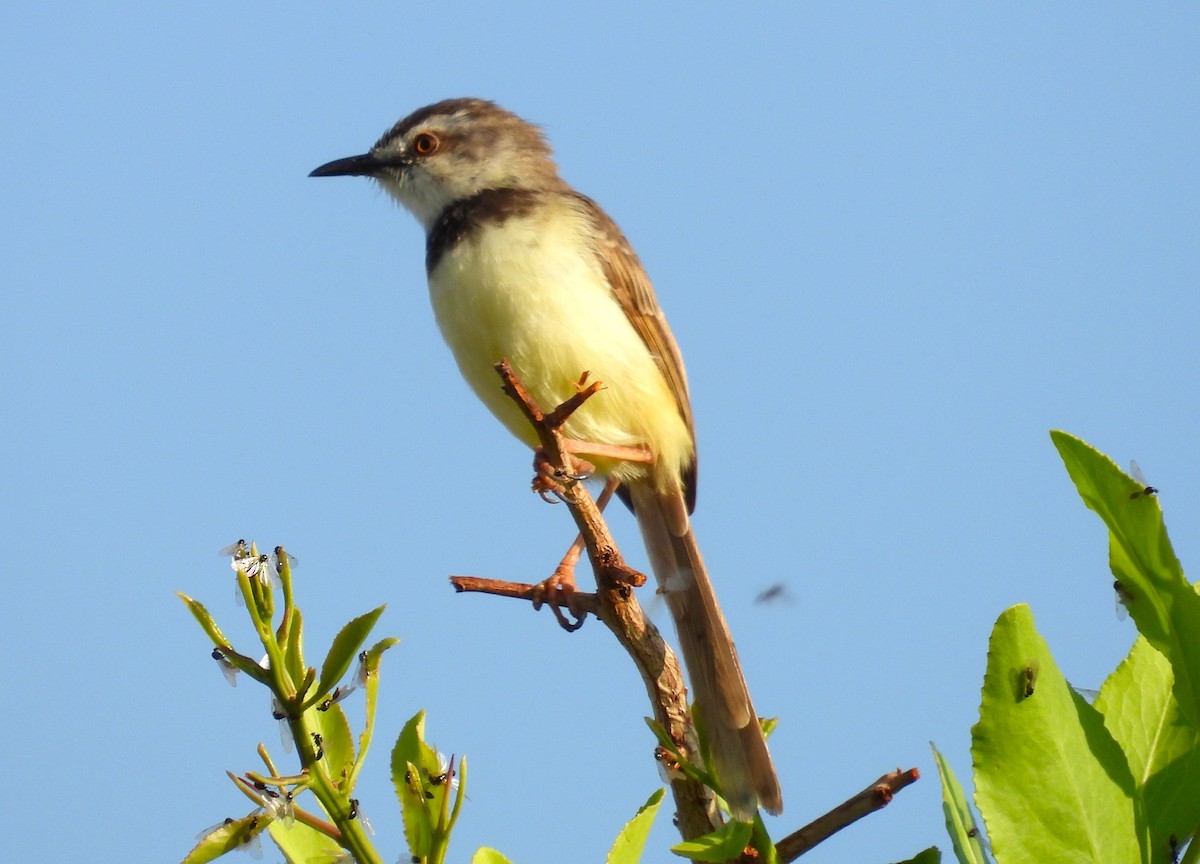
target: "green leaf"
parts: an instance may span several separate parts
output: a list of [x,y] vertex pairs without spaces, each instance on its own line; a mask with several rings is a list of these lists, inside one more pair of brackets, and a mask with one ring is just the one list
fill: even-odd
[[1089,861],[1133,862],[1144,861],[1133,799],[1133,780],[1124,756],[1106,728],[1100,713],[1071,690],[1035,627],[1029,607],[1020,604],[1002,612],[991,635],[979,722],[972,728],[976,797],[996,859],[1007,864],[1044,864],[1048,862]]
[[660,788],[653,793],[631,821],[627,823],[618,835],[607,858],[607,864],[635,864],[639,861],[646,841],[664,796],[665,790]]
[[1138,790],[1151,834],[1154,860],[1170,861],[1169,837],[1189,837],[1200,822],[1200,733],[1183,715],[1172,693],[1172,672],[1169,662],[1143,638],[1138,638],[1128,655],[1104,683],[1094,705],[1104,716],[1105,724],[1125,753]]
[[402,729],[392,753],[393,779],[397,768],[412,762],[421,772],[419,779],[424,787],[430,776],[438,774],[441,769],[436,751],[424,740],[424,728],[425,712],[421,709],[405,725]]
[[393,782],[401,804],[403,821],[406,840],[413,858],[426,858],[432,850],[434,825],[433,816],[426,805],[425,790],[421,781],[418,767],[413,762],[405,762],[400,772],[396,773],[396,763],[393,759]]
[[779,717],[771,717],[769,718],[760,718],[760,725],[763,731],[764,738],[769,739],[779,724]]
[[344,781],[351,772],[355,757],[353,740],[348,720],[341,705],[334,703],[327,711],[309,710],[309,718],[314,721],[322,738],[322,746],[324,754],[321,760],[332,783],[348,797],[353,790],[344,787]]
[[185,604],[191,613],[213,642],[216,647],[229,647],[231,644],[203,604],[187,595],[177,591],[177,595]]
[[750,822],[735,821],[728,822],[715,832],[675,845],[671,851],[679,855],[693,860],[718,863],[732,861],[740,857],[745,849],[752,835],[753,827]]
[[380,606],[374,610],[357,617],[344,626],[335,638],[323,663],[318,686],[314,697],[329,693],[345,675],[356,657],[374,625],[387,606]]
[[476,851],[471,860],[471,864],[511,864],[511,862],[501,853],[494,849],[486,847],[482,847]]
[[[965,795],[950,765],[931,742],[931,746],[940,776],[946,825],[956,857],[961,864],[987,864],[985,858],[976,826]],[[940,860],[940,854],[936,860]]]
[[183,860],[182,864],[205,864],[229,852],[239,848],[263,831],[268,821],[255,812],[246,816],[218,826],[202,838]]
[[1183,712],[1196,725],[1200,725],[1200,640],[1188,636],[1200,632],[1200,596],[1187,581],[1167,535],[1157,496],[1141,494],[1145,487],[1122,472],[1111,459],[1079,439],[1057,430],[1050,434],[1085,504],[1100,516],[1110,532],[1110,565],[1139,631],[1170,660],[1174,674],[1174,694]]
[[365,760],[374,735],[379,679],[378,671],[382,654],[387,650],[400,642],[399,638],[387,637],[359,655],[362,668],[360,673],[364,681],[366,722],[359,738],[360,764],[354,769],[354,776],[362,769],[361,760]]
[[272,821],[268,828],[271,837],[283,853],[289,864],[310,864],[310,862],[333,862],[344,852],[343,848],[330,837],[298,821],[287,827],[277,821]]
[[438,825],[442,808],[442,797],[450,792],[451,783],[431,784],[429,779],[441,772],[436,753],[424,740],[424,711],[419,711],[403,727],[391,754],[392,781],[401,805],[406,837],[412,856],[423,857],[428,855],[433,844],[433,834]]
[[[366,712],[369,724],[373,725],[378,688],[378,673],[381,657],[384,652],[400,642],[400,638],[392,637],[386,637],[378,642],[364,653],[364,658],[360,661],[363,665],[363,672],[365,679],[365,694]],[[364,729],[363,736],[367,736],[367,730]]]
[[898,864],[940,864],[942,857],[940,851],[934,846],[924,850],[914,857],[904,862],[898,862]]
[[299,608],[292,607],[288,613],[289,617],[286,643],[285,648],[285,663],[292,682],[298,687],[303,680],[306,673],[303,655],[303,618]]
[[381,658],[384,652],[399,644],[402,640],[397,637],[385,637],[374,644],[371,648],[367,650],[366,669],[366,673],[368,680],[372,677],[377,674]]

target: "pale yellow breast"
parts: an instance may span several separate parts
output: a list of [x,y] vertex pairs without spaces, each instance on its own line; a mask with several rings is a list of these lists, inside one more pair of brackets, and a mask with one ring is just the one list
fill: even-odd
[[[656,479],[661,485],[676,480],[693,457],[691,436],[655,360],[610,291],[600,267],[580,237],[586,223],[567,208],[547,208],[476,231],[444,255],[430,278],[430,292],[436,320],[468,383],[489,409],[518,437],[533,447],[537,439],[515,405],[502,392],[493,365],[505,357],[543,408],[549,410],[576,392],[575,384],[585,371],[606,385],[571,418],[564,432],[571,438],[605,444],[650,446],[657,458]],[[641,467],[597,461],[598,470],[628,481],[645,472]]]

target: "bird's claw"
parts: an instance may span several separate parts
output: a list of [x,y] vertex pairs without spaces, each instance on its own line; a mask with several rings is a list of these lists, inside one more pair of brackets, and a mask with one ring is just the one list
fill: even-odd
[[534,460],[535,475],[531,485],[533,490],[548,503],[558,503],[562,499],[564,483],[577,482],[587,479],[595,470],[592,464],[576,457],[574,461],[580,473],[566,471],[552,464],[541,447],[535,451]]
[[[535,586],[532,601],[535,610],[540,609],[544,603],[549,606],[561,627],[569,632],[577,631],[585,621],[587,613],[581,612],[575,607],[574,600],[576,589],[573,567],[567,567],[560,565],[552,575]],[[570,614],[570,620],[563,611],[564,606]]]

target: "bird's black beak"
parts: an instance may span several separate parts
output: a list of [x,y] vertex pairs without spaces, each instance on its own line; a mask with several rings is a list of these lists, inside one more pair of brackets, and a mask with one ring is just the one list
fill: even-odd
[[346,176],[376,176],[384,165],[383,161],[370,153],[335,160],[322,165],[312,171],[309,177]]

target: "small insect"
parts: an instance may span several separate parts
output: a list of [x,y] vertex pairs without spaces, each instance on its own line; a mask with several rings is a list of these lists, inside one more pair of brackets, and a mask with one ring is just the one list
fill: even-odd
[[1037,660],[1032,660],[1020,671],[1021,693],[1021,698],[1028,699],[1034,695],[1039,668],[1039,664]]
[[293,743],[290,726],[287,715],[282,704],[273,696],[271,701],[272,713],[272,717],[279,722],[279,729],[282,749],[287,753],[291,753],[293,748]]
[[311,734],[314,750],[313,761],[321,760],[324,756],[323,741],[323,736],[318,732],[313,732]]
[[214,824],[202,830],[195,835],[195,839],[199,841],[220,829],[224,827],[232,824],[235,820],[227,816],[223,821]]
[[318,711],[328,711],[333,705],[342,701],[357,689],[352,685],[347,687],[336,687],[328,697],[316,707]]
[[248,556],[241,558],[235,558],[231,560],[231,568],[236,572],[245,572],[249,578],[257,578],[268,590],[272,588],[274,582],[272,574],[273,568],[270,556],[264,554],[256,556]]
[[758,594],[753,601],[757,604],[763,605],[782,601],[791,602],[791,597],[784,583],[780,582],[769,586]]
[[287,827],[291,827],[294,823],[294,796],[292,792],[288,791],[280,793],[270,789],[263,789],[264,795],[263,802],[266,813]]
[[[253,566],[251,551],[252,542],[249,546],[244,538],[220,549],[217,553],[222,557],[229,557],[231,561],[231,567],[235,572],[246,567]],[[235,584],[235,599],[239,608],[245,606],[244,598],[239,587]],[[265,559],[265,555],[258,558]]]
[[236,687],[238,670],[226,657],[223,648],[219,647],[215,647],[211,653],[212,658],[217,662],[220,669],[225,678],[231,687]]
[[1145,477],[1136,460],[1131,460],[1130,465],[1130,476],[1143,488],[1136,490],[1129,495],[1130,499],[1135,499],[1144,495],[1147,496],[1156,495],[1160,490],[1148,484]]
[[277,575],[281,572],[285,559],[290,569],[299,566],[299,561],[293,556],[285,551],[282,546],[276,546],[270,557],[272,567]]
[[349,819],[357,819],[369,834],[374,835],[375,832],[369,820],[362,811],[357,798],[351,798],[349,802],[350,808],[348,813]]
[[1172,834],[1169,837],[1169,849],[1171,856],[1171,864],[1178,864],[1179,860],[1179,843],[1176,835]]
[[234,543],[220,549],[217,554],[223,557],[231,557],[235,559],[239,559],[249,557],[250,553],[249,547],[245,539],[239,539]]
[[364,650],[358,654],[358,662],[353,679],[354,683],[354,687],[365,687],[368,678],[370,674],[368,667],[368,651]]
[[457,790],[459,786],[459,781],[458,774],[454,768],[454,761],[455,757],[452,755],[448,758],[441,752],[437,750],[436,755],[438,766],[438,773],[429,775],[429,781],[431,785],[438,786],[449,780],[451,789]]
[[247,852],[250,856],[256,860],[261,860],[263,856],[263,849],[260,834],[255,831],[258,820],[257,816],[253,816],[250,820],[246,828],[247,834],[246,839],[242,841],[237,848]]
[[[236,847],[248,852],[253,858],[262,859],[262,845],[257,835],[251,833]],[[220,830],[232,825],[238,820],[227,818],[203,830],[196,834],[196,840],[201,841]],[[242,827],[242,831],[252,832],[257,823],[257,819],[251,822],[249,827]]]
[[976,825],[972,824],[972,826],[967,832],[967,836],[977,842],[981,849],[991,852],[991,846],[987,839],[982,835],[981,835]]
[[1134,595],[1119,580],[1115,580],[1113,584],[1116,600],[1116,605],[1115,610],[1118,620],[1125,620],[1128,616],[1130,607],[1135,599]]
[[[263,849],[259,834],[255,832],[258,821],[256,814],[245,824],[237,826],[237,832],[231,836],[244,836],[236,848],[248,853],[257,860],[263,858]],[[201,841],[216,832],[242,821],[227,818],[222,821],[199,832],[196,836],[197,841]]]
[[658,763],[659,772],[664,782],[669,783],[683,778],[684,776],[677,758],[665,746],[659,745],[654,749],[654,757]]

